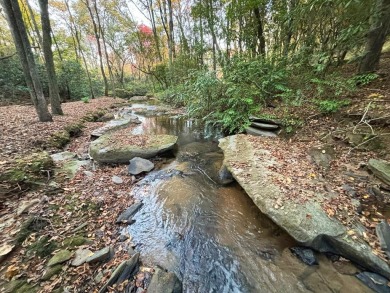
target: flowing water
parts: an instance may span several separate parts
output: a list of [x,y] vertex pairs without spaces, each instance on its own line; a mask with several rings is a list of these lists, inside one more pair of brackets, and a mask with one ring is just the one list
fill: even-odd
[[[151,172],[133,188],[132,193],[135,198],[145,204],[134,217],[135,223],[127,227],[127,231],[131,236],[144,262],[150,265],[158,265],[176,274],[182,282],[184,292],[348,292],[371,292],[353,276],[340,274],[325,256],[318,255],[320,265],[311,267],[305,265],[290,253],[288,248],[297,244],[288,235],[262,214],[238,184],[223,186],[218,183],[217,173],[222,163],[223,155],[218,147],[217,138],[221,135],[211,129],[205,129],[199,121],[167,116],[145,117],[140,116],[142,124],[132,130],[134,134],[173,134],[179,137],[175,158],[170,160],[159,170]],[[140,107],[154,107],[152,106],[136,105]]]

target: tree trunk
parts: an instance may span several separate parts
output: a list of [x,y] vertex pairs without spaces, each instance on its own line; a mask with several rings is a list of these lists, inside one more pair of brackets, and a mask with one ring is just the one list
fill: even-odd
[[61,106],[59,91],[56,73],[53,59],[53,55],[51,47],[52,45],[51,34],[50,36],[51,29],[48,8],[48,0],[39,0],[39,2],[41,13],[42,35],[42,44],[48,81],[49,86],[50,102],[51,106],[52,114],[57,115],[63,115],[63,112]]
[[18,1],[8,0],[0,0],[5,12],[13,38],[22,66],[26,82],[29,89],[31,98],[34,105],[40,121],[45,122],[52,121],[52,117],[48,110],[47,104],[43,94],[41,83],[38,77],[38,73],[33,55],[22,16]]
[[359,73],[367,73],[372,72],[379,69],[379,62],[382,48],[390,31],[390,0],[376,0],[375,12],[373,16],[371,28],[367,35],[365,53],[361,61],[359,68]]
[[100,36],[98,30],[98,29],[90,4],[89,0],[86,0],[85,3],[86,6],[90,15],[96,40],[97,44],[99,59],[100,68],[104,83],[104,95],[107,96],[108,96],[108,81],[106,75],[104,71],[103,61],[102,52],[100,41]]
[[148,10],[150,17],[152,28],[157,53],[160,63],[163,59],[161,54],[159,40],[157,32],[156,24],[154,11],[152,3],[152,0],[148,0]]
[[169,23],[168,28],[169,26],[169,31],[170,39],[169,37],[170,55],[171,53],[170,59],[171,64],[175,55],[175,44],[174,39],[173,20],[172,0],[167,0],[168,6],[169,19]]

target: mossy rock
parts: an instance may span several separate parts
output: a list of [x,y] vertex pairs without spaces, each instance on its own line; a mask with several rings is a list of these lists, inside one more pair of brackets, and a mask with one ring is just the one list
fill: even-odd
[[97,121],[106,114],[106,111],[104,110],[97,110],[99,111],[91,112],[87,113],[81,120],[83,122],[95,122]]
[[82,236],[74,236],[72,237],[66,238],[63,242],[63,247],[66,248],[74,248],[80,246],[84,244],[89,240],[87,239]]
[[49,140],[49,146],[57,148],[63,148],[66,144],[70,142],[70,136],[69,132],[65,130],[63,130],[53,133]]
[[62,271],[62,265],[60,264],[58,264],[47,268],[45,273],[44,274],[41,279],[44,281],[46,281],[53,277],[54,276],[58,274]]
[[48,265],[48,267],[56,266],[57,265],[65,262],[71,258],[73,254],[71,251],[65,249],[58,251],[49,261],[47,265]]
[[33,243],[27,248],[27,252],[29,253],[33,253],[38,256],[42,258],[49,256],[53,251],[57,249],[57,243],[53,242],[50,241],[49,237],[45,236],[43,237],[42,237],[37,241]]
[[27,293],[31,292],[34,293],[38,291],[38,289],[37,287],[33,285],[28,283],[27,280],[23,279],[18,279],[10,281],[8,284],[7,284],[4,286],[5,290],[5,292],[14,293]]
[[70,124],[65,127],[65,131],[67,131],[68,132],[70,137],[76,137],[80,135],[81,134],[84,127],[83,123],[81,122],[79,123],[74,123]]

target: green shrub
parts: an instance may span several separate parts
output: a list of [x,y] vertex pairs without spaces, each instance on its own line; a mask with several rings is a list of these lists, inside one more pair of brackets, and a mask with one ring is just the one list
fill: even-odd
[[347,100],[323,100],[319,101],[315,101],[318,106],[321,112],[326,114],[338,112],[343,106],[345,106],[349,105],[350,102]]
[[89,99],[90,101],[89,97],[85,97],[81,98],[81,101],[85,103],[89,103]]

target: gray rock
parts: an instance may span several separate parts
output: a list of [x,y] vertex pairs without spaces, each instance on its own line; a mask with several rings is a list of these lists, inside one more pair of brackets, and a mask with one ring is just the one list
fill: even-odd
[[[95,137],[99,137],[110,131],[124,127],[125,127],[132,123],[132,117],[128,116],[130,117],[121,118],[113,120],[110,121],[103,126],[99,128],[94,130],[91,134],[91,136]],[[138,119],[135,115],[133,119]]]
[[65,151],[63,152],[50,155],[54,162],[59,162],[67,160],[69,160],[73,159],[77,157],[77,154],[72,152]]
[[138,262],[139,256],[139,254],[135,254],[130,260],[123,261],[115,270],[111,275],[109,279],[106,283],[99,291],[99,293],[104,293],[108,290],[106,289],[116,283],[120,283],[129,278],[135,269]]
[[318,262],[316,258],[312,249],[304,247],[300,247],[299,246],[295,247],[291,247],[290,250],[294,255],[298,257],[301,261],[310,266],[317,265],[318,265]]
[[114,175],[112,178],[112,182],[116,184],[121,184],[123,183],[123,179],[121,177]]
[[326,146],[322,148],[312,148],[309,152],[310,155],[313,160],[317,166],[327,169],[330,167],[330,163],[332,160],[334,156],[334,150],[330,147]]
[[370,159],[368,163],[368,168],[372,171],[374,175],[380,179],[385,183],[389,185],[390,185],[390,162],[384,160]]
[[182,291],[182,285],[180,281],[173,272],[166,272],[160,268],[156,268],[153,276],[150,283],[149,287],[147,288],[147,292],[150,293],[181,293]]
[[68,250],[64,250],[66,249],[58,251],[49,261],[48,264],[49,268],[51,266],[57,265],[55,264],[60,264],[68,260],[72,257],[73,253]]
[[64,173],[69,179],[73,179],[77,173],[83,166],[86,166],[91,163],[90,162],[89,160],[68,160],[70,161],[65,161],[61,168],[59,170],[60,173]]
[[[292,201],[282,201],[283,209],[280,208],[280,199],[284,198],[285,192],[275,183],[275,179],[284,180],[283,175],[277,173],[270,168],[278,164],[278,160],[267,150],[253,147],[245,135],[236,135],[220,139],[219,147],[224,151],[224,164],[260,210],[295,239],[300,245],[312,248],[321,252],[331,252],[342,256],[370,270],[390,278],[390,270],[389,265],[373,253],[371,247],[365,243],[353,240],[347,233],[348,229],[338,220],[329,217],[321,207],[320,202],[330,199],[328,194],[315,193],[305,189],[305,197],[311,199],[303,204],[298,204]],[[244,164],[251,165],[251,180],[246,177],[247,173],[234,167],[233,162],[237,164]],[[256,160],[255,152],[264,154],[264,159]]]
[[[100,163],[126,163],[130,160],[136,157],[139,157],[147,159],[171,150],[175,147],[178,137],[171,135],[144,135],[145,144],[141,146],[139,144],[121,143],[113,140],[110,133],[107,133],[91,143],[89,152],[91,157],[96,161]],[[137,135],[133,135],[129,133],[127,138],[123,138],[131,143],[132,139],[137,139]]]
[[133,215],[138,212],[138,211],[143,205],[143,203],[142,202],[138,202],[133,204],[132,205],[119,215],[116,221],[117,224],[122,223],[128,223]]
[[262,123],[273,124],[280,126],[283,124],[280,120],[268,118],[261,118],[253,116],[250,116],[249,119],[250,121]]
[[261,130],[256,128],[250,127],[249,127],[245,129],[246,133],[251,135],[258,136],[272,137],[276,137],[277,136],[274,132],[265,130]]
[[130,101],[147,101],[149,98],[146,96],[134,96],[130,98]]
[[91,178],[92,177],[94,176],[94,173],[90,171],[83,171],[84,175],[86,175],[86,176]]
[[218,173],[218,177],[219,181],[222,185],[226,185],[231,183],[234,182],[234,178],[229,170],[223,165],[220,169]]
[[262,123],[258,122],[252,122],[250,126],[254,128],[256,128],[266,130],[278,130],[279,128],[279,126],[275,124]]
[[90,256],[84,261],[88,263],[101,262],[106,261],[110,259],[112,252],[112,248],[108,246],[96,252]]
[[390,293],[390,287],[387,285],[389,281],[385,278],[377,274],[370,272],[362,272],[357,275],[358,280],[359,279],[364,283],[370,288],[376,292],[379,293]]
[[130,164],[128,167],[129,174],[133,175],[137,175],[143,172],[149,172],[154,169],[154,165],[151,161],[138,157],[136,157],[130,160]]
[[381,247],[382,249],[387,255],[390,259],[390,227],[386,220],[382,220],[382,222],[377,225],[376,228],[376,233],[380,242]]
[[88,249],[84,249],[80,248],[76,250],[74,259],[73,260],[71,263],[72,266],[79,266],[86,262],[87,258],[94,254],[93,253],[93,252]]
[[100,271],[94,278],[94,280],[96,283],[100,283],[102,280],[104,276],[104,275],[102,271]]

